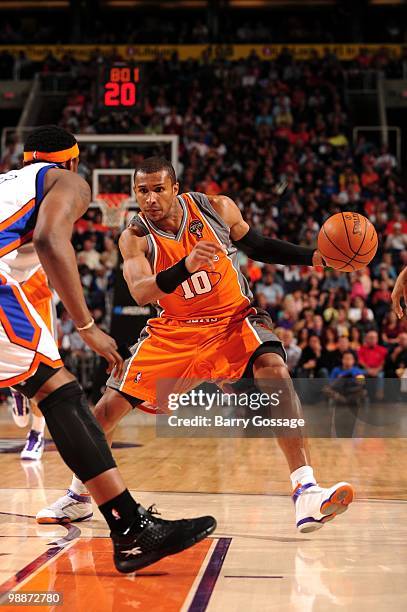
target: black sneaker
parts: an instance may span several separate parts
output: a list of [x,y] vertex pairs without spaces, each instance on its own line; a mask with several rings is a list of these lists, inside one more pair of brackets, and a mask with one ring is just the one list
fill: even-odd
[[186,519],[170,521],[157,518],[154,514],[158,514],[152,506],[146,509],[139,505],[138,512],[140,516],[126,534],[110,534],[113,542],[115,567],[119,572],[129,573],[155,563],[162,558],[182,551],[192,546],[210,535],[215,529],[217,524],[215,519],[209,515],[192,519]]

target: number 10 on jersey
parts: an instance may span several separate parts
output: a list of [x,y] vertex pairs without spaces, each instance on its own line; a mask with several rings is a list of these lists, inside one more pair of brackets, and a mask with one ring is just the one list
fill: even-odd
[[204,269],[193,274],[189,279],[184,281],[181,285],[183,289],[185,299],[190,299],[203,294],[208,293],[212,290],[212,286],[208,274]]

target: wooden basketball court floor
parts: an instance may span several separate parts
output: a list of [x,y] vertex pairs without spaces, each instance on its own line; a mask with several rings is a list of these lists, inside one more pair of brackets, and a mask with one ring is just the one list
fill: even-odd
[[157,438],[153,427],[134,413],[128,416],[119,429],[114,453],[128,485],[138,500],[146,506],[154,503],[167,519],[207,513],[217,517],[218,527],[213,536],[191,549],[129,576],[118,574],[113,567],[108,530],[96,507],[93,521],[69,526],[39,526],[33,518],[39,509],[62,494],[70,481],[70,473],[50,444],[41,463],[20,462],[19,453],[26,432],[15,427],[6,409],[1,408],[0,415],[0,591],[3,595],[0,610],[16,610],[8,604],[10,595],[26,592],[62,592],[64,602],[59,606],[27,606],[23,608],[73,612],[174,611],[210,612],[271,610],[301,612],[342,610],[407,611],[407,439],[312,439],[312,464],[321,484],[328,485],[340,480],[349,480],[355,487],[357,498],[347,513],[313,534],[303,535],[296,532],[287,468],[276,443],[269,439],[179,439]]

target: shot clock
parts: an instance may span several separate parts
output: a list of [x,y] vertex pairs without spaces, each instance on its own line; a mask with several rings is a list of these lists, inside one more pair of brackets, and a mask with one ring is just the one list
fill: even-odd
[[129,63],[116,63],[101,66],[99,73],[98,94],[98,108],[108,110],[129,110],[139,104],[140,100],[140,67]]

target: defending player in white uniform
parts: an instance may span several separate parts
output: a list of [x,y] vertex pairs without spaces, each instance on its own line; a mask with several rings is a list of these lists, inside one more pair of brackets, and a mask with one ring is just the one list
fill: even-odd
[[[208,536],[216,527],[216,521],[210,516],[174,521],[160,519],[136,502],[124,484],[102,430],[90,410],[83,390],[73,376],[63,366],[56,343],[46,324],[25,294],[22,283],[34,274],[27,260],[21,268],[24,278],[17,278],[16,265],[19,256],[24,256],[24,245],[33,243],[43,268],[85,342],[108,362],[110,371],[121,377],[124,365],[115,341],[97,327],[85,302],[71,239],[74,224],[88,209],[91,195],[88,184],[77,175],[79,148],[73,135],[56,126],[42,126],[31,132],[24,143],[24,168],[0,175],[0,388],[13,386],[28,399],[34,399],[45,418],[50,433],[64,461],[88,488],[111,530],[114,563],[118,571],[128,573],[149,565],[166,556],[186,549]],[[46,288],[46,278],[39,281],[39,288]]]
[[[49,168],[56,164],[36,163],[0,176],[1,193],[0,222],[0,291],[1,295],[0,316],[0,382],[2,386],[12,386],[24,380],[28,373],[34,373],[41,362],[54,367],[62,366],[57,347],[51,332],[46,323],[31,303],[23,290],[23,283],[32,277],[39,267],[38,259],[32,249],[28,250],[23,247],[32,239],[39,203],[42,198],[44,176]],[[15,189],[14,181],[18,181],[18,190]]]

